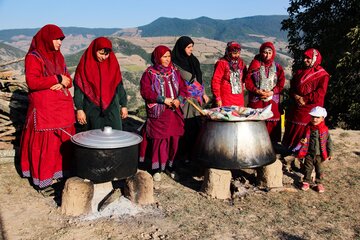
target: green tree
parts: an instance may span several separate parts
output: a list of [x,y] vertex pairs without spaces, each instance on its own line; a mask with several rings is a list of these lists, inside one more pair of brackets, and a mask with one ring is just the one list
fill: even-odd
[[289,17],[282,22],[282,30],[288,30],[289,49],[295,59],[293,69],[297,70],[301,63],[303,50],[310,47],[317,48],[321,53],[323,57],[322,66],[331,74],[325,105],[329,112],[329,119],[332,126],[340,126],[346,128],[359,129],[359,99],[358,95],[359,89],[359,56],[354,53],[359,53],[359,35],[358,31],[360,24],[360,0],[291,0],[290,5],[288,9]]

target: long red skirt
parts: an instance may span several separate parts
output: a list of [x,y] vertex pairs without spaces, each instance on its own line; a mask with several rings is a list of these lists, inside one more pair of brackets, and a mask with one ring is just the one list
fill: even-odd
[[151,142],[152,148],[152,170],[158,169],[164,171],[167,165],[172,168],[174,160],[178,148],[178,144],[180,136],[170,136],[170,137],[163,139],[152,139],[152,144]]
[[304,124],[298,124],[288,121],[286,121],[285,126],[285,131],[282,142],[282,145],[287,148],[287,149],[292,151],[295,152],[299,149],[296,149],[296,148],[300,142],[301,139],[303,138],[306,131],[306,125]]
[[[64,172],[66,173],[69,169],[72,151],[72,145],[70,141],[70,136],[63,132],[62,130],[58,129],[46,131],[35,131],[33,120],[29,120],[28,126],[23,130],[20,148],[20,161],[22,173],[24,177],[31,177],[34,185],[40,188],[44,188],[51,185],[53,179],[59,179],[64,177]],[[75,134],[75,127],[71,126],[63,129],[72,135]]]

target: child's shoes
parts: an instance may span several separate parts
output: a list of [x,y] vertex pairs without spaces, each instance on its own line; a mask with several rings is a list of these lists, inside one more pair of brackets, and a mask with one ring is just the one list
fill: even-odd
[[321,193],[325,192],[325,188],[324,188],[323,184],[317,184],[316,189],[317,192]]
[[310,186],[311,185],[307,182],[303,182],[302,185],[301,190],[305,191],[309,190]]

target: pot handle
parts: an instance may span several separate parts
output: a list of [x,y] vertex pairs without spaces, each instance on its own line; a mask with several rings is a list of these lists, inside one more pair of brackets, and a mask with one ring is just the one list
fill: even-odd
[[72,135],[62,128],[58,128],[61,130],[69,136],[72,137],[74,136]]

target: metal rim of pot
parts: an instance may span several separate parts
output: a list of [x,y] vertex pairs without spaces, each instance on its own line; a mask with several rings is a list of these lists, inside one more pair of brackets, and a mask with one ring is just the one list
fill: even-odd
[[72,136],[71,139],[72,142],[77,145],[88,148],[103,149],[109,149],[122,148],[132,146],[140,143],[143,139],[142,137],[134,133],[113,129],[109,126],[105,126],[104,129],[96,129],[78,133]]

